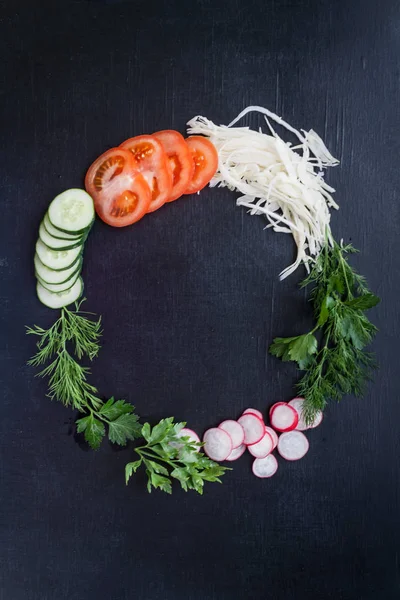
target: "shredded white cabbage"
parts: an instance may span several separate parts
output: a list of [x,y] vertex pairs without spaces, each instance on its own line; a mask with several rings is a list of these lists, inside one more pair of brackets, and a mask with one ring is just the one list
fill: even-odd
[[[250,106],[242,111],[228,126],[218,126],[203,116],[196,116],[188,122],[188,133],[207,136],[217,149],[219,158],[218,169],[209,186],[227,187],[242,194],[237,201],[237,205],[248,208],[250,214],[264,215],[270,223],[266,226],[278,232],[291,233],[297,246],[297,256],[295,262],[280,273],[280,278],[284,279],[295,271],[302,262],[308,271],[310,267],[309,263],[316,259],[330,233],[330,208],[339,209],[331,194],[336,191],[324,181],[323,169],[336,165],[340,162],[332,156],[319,136],[313,131],[298,131],[273,112],[258,106]],[[270,133],[252,130],[248,127],[232,127],[244,116],[253,110],[263,114]],[[270,120],[284,127],[298,138],[299,144],[293,146],[288,142],[284,142],[273,129]]]

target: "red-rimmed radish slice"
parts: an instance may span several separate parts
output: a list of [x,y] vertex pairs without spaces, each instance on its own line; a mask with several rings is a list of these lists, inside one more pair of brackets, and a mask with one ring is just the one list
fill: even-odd
[[323,412],[319,410],[313,422],[310,426],[309,428],[314,428],[318,427],[321,423],[323,419]]
[[205,454],[211,459],[218,462],[226,460],[232,451],[232,441],[230,435],[220,428],[211,428],[205,432],[203,438]]
[[[177,437],[181,438],[182,437],[187,437],[191,440],[189,441],[192,442],[200,444],[201,442],[199,437],[196,432],[188,428],[182,428]],[[197,452],[198,450],[199,452],[200,448],[198,445],[196,448]]]
[[286,460],[293,461],[303,458],[308,451],[309,447],[309,443],[305,435],[299,431],[291,431],[280,434],[277,448],[280,455]]
[[292,406],[298,413],[299,417],[299,421],[297,427],[296,425],[296,430],[300,431],[304,431],[311,428],[314,428],[320,425],[323,419],[323,415],[322,411],[318,411],[313,423],[308,426],[302,417],[302,413],[304,401],[304,398],[293,398],[288,404]]
[[296,430],[301,431],[307,430],[309,428],[302,417],[302,411],[304,402],[304,398],[293,398],[288,404],[294,408],[298,414],[299,419],[296,428]]
[[295,429],[298,423],[299,417],[297,411],[293,407],[288,404],[283,402],[278,403],[274,404],[270,411],[270,419],[272,427],[277,431],[283,432],[288,431]]
[[229,456],[227,457],[226,461],[234,461],[241,457],[245,451],[246,450],[246,446],[245,444],[241,444],[238,448],[233,449]]
[[252,470],[254,475],[260,478],[268,478],[274,475],[278,468],[278,464],[277,460],[275,456],[270,453],[267,457],[263,458],[256,458],[253,463]]
[[275,431],[275,430],[268,426],[265,426],[265,431],[270,434],[271,437],[273,442],[273,449],[275,449],[278,443],[278,439],[279,439],[277,434]]
[[233,420],[224,420],[218,427],[223,430],[231,436],[233,449],[235,449],[239,447],[243,444],[244,440],[244,432],[243,428],[237,421]]
[[245,436],[244,439],[244,443],[247,445],[256,443],[261,440],[265,432],[265,427],[263,421],[255,415],[251,413],[247,413],[242,415],[238,420],[238,423],[243,427]]
[[274,444],[271,435],[266,431],[263,437],[259,442],[249,445],[248,448],[249,453],[256,458],[264,458],[270,454],[274,448]]
[[251,408],[247,408],[243,413],[243,414],[247,414],[250,413],[255,415],[260,419],[263,421],[264,419],[262,412],[257,409]]

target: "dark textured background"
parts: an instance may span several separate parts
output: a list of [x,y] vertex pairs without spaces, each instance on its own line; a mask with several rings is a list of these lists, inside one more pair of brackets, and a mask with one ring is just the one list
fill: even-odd
[[[1,409],[0,600],[231,600],[241,599],[394,600],[400,597],[399,416],[399,210],[398,206],[399,60],[399,5],[396,0],[308,1],[219,0],[22,2],[1,2],[1,36],[0,99],[1,105],[0,368]],[[311,452],[299,463],[283,463],[274,479],[263,481],[252,477],[249,456],[239,460],[221,485],[209,484],[204,497],[175,490],[174,495],[147,494],[140,476],[126,489],[123,470],[133,450],[114,451],[106,442],[98,453],[84,452],[72,437],[69,411],[45,398],[46,386],[24,363],[35,348],[24,332],[24,324],[50,324],[54,314],[39,304],[35,295],[32,261],[37,228],[50,199],[65,188],[82,185],[85,170],[100,153],[132,135],[170,127],[184,131],[186,121],[197,113],[226,124],[248,103],[266,105],[297,127],[317,129],[342,164],[327,175],[342,208],[333,218],[333,231],[362,250],[354,261],[384,302],[370,314],[381,330],[375,345],[381,367],[363,400],[348,399],[328,409],[323,426],[309,434]],[[86,247],[84,272],[88,309],[104,316],[104,344],[91,377],[103,394],[128,398],[151,422],[172,414],[200,432],[224,418],[237,416],[248,404],[262,409],[293,394],[294,368],[265,355],[272,336],[303,331],[311,318],[304,294],[296,289],[297,276],[279,284],[277,274],[294,256],[290,237],[263,231],[264,222],[235,207],[235,195],[225,190],[208,190],[165,207],[130,228],[115,230],[97,221]]]

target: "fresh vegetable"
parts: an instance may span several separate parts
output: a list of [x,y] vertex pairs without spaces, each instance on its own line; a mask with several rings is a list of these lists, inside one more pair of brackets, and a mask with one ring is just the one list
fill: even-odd
[[170,197],[173,185],[173,175],[169,165],[167,156],[163,149],[161,142],[151,135],[141,135],[129,139],[122,143],[120,148],[124,149],[132,154],[137,168],[141,172],[149,187],[151,192],[151,201],[148,207],[148,212],[153,212],[162,206]]
[[108,437],[110,441],[122,445],[138,436],[140,429],[137,416],[133,413],[134,407],[122,400],[116,400],[112,398],[105,403],[99,398],[96,388],[86,380],[91,371],[78,362],[85,356],[91,360],[97,356],[100,347],[99,342],[101,334],[101,321],[89,319],[90,314],[80,310],[82,302],[72,310],[62,307],[60,316],[48,330],[35,326],[27,329],[27,333],[38,337],[37,352],[28,363],[35,367],[44,367],[37,375],[49,378],[49,397],[86,415],[77,420],[78,432],[83,432],[86,440],[92,448],[97,449],[105,434],[105,425],[108,429]]
[[270,434],[271,437],[273,442],[273,449],[275,449],[278,443],[278,436],[274,429],[272,427],[266,426],[265,427],[265,431]]
[[170,169],[172,173],[173,180],[172,189],[167,201],[170,202],[179,198],[186,190],[193,177],[195,167],[193,159],[185,140],[179,132],[172,130],[165,130],[154,133],[153,135],[162,145],[164,151],[167,155]]
[[270,353],[286,361],[294,361],[305,373],[298,385],[298,392],[304,399],[302,416],[307,425],[312,424],[331,398],[338,401],[346,394],[361,395],[375,365],[373,355],[365,350],[375,336],[377,329],[368,319],[365,312],[378,304],[379,299],[369,291],[365,279],[353,270],[348,261],[348,255],[356,251],[351,245],[344,246],[334,242],[325,246],[308,277],[302,282],[302,288],[312,284],[311,298],[317,323],[311,331],[302,335],[286,338],[275,338],[270,348]]
[[269,432],[265,431],[264,435],[259,442],[249,445],[248,446],[248,450],[253,457],[257,458],[264,458],[273,451],[274,443],[272,437]]
[[79,246],[69,250],[52,250],[45,245],[39,238],[36,244],[36,253],[42,264],[51,270],[57,271],[61,271],[69,269],[79,260],[83,247]]
[[75,274],[80,271],[82,264],[82,260],[81,258],[77,261],[73,263],[70,267],[64,270],[55,270],[51,269],[43,264],[38,255],[39,254],[35,254],[34,261],[35,272],[38,278],[46,283],[55,284],[63,284],[72,279]]
[[47,212],[42,222],[44,227],[48,234],[49,234],[54,238],[61,240],[74,241],[82,239],[83,234],[75,234],[69,233],[62,231],[57,228],[51,223]]
[[112,148],[100,156],[90,167],[85,178],[85,188],[93,198],[96,211],[99,217],[108,224],[115,227],[122,227],[132,224],[140,219],[148,212],[151,200],[151,191],[144,177],[139,171],[139,166],[132,153],[122,148]]
[[59,251],[66,250],[70,250],[82,245],[83,237],[78,237],[74,239],[69,240],[65,240],[54,237],[52,234],[49,234],[45,227],[43,221],[39,228],[39,237],[46,246],[52,250]]
[[94,220],[94,212],[93,201],[89,194],[80,189],[68,189],[56,197],[51,203],[48,210],[48,217],[51,224],[60,231],[72,234],[85,234],[87,230],[91,227]]
[[297,412],[299,416],[299,420],[295,430],[302,431],[309,429],[317,427],[322,421],[322,417],[323,415],[322,411],[318,411],[318,412],[314,421],[311,425],[307,425],[304,420],[302,416],[303,409],[304,403],[304,398],[293,398],[288,404],[294,408]]
[[206,138],[199,136],[192,136],[186,139],[186,143],[192,156],[194,164],[194,172],[191,180],[184,193],[187,194],[192,194],[197,192],[204,188],[210,181],[215,174],[218,166],[218,155],[215,146]]
[[[218,169],[209,186],[226,186],[243,194],[237,201],[238,205],[246,206],[251,214],[265,216],[275,231],[292,234],[297,247],[297,260],[280,274],[282,279],[292,274],[302,262],[309,274],[302,285],[314,284],[312,295],[317,324],[308,334],[287,338],[276,338],[270,349],[271,353],[285,360],[293,360],[306,372],[298,386],[299,394],[305,397],[303,416],[306,424],[310,425],[325,407],[328,399],[340,400],[344,394],[361,394],[374,366],[374,357],[364,349],[373,339],[376,329],[363,313],[380,301],[368,289],[364,279],[348,265],[347,255],[355,249],[335,242],[330,229],[330,208],[338,208],[332,197],[334,190],[323,179],[323,169],[337,165],[338,161],[330,154],[320,137],[313,131],[298,131],[273,112],[258,106],[249,106],[228,126],[218,126],[200,115],[188,122],[188,133],[207,136],[217,148],[219,159]],[[238,120],[253,111],[263,114],[269,129],[270,135],[244,127],[234,127]],[[296,146],[283,141],[274,130],[270,120],[282,126],[297,138]],[[314,335],[318,330],[319,338]]]
[[192,429],[186,428],[185,427],[177,434],[179,438],[184,437],[189,438],[187,439],[191,442],[198,445],[196,447],[198,452],[200,450],[200,446],[201,442],[199,437],[196,432],[195,433]]
[[[188,133],[207,136],[217,150],[219,159],[218,170],[211,181],[210,186],[228,187],[243,194],[237,201],[237,205],[247,207],[251,215],[264,215],[274,231],[291,234],[297,246],[297,257],[293,264],[280,273],[282,279],[294,272],[302,262],[307,269],[325,245],[326,233],[330,220],[330,208],[338,208],[332,197],[334,190],[323,180],[323,168],[339,164],[328,151],[319,136],[312,130],[302,133],[289,125],[280,117],[268,110],[257,106],[250,106],[243,111],[227,126],[217,126],[211,121],[199,115],[188,122]],[[252,130],[247,127],[232,127],[243,117],[253,110],[264,115],[270,134]],[[285,128],[297,138],[297,142],[294,146],[282,140],[271,126],[270,120],[274,121]]]
[[246,449],[246,445],[245,444],[241,444],[240,446],[232,450],[230,454],[226,459],[226,461],[234,461],[241,457],[244,453]]
[[270,454],[263,458],[256,458],[253,463],[252,470],[255,476],[259,478],[268,478],[273,476],[276,472],[278,468],[278,464],[276,459],[274,455]]
[[260,419],[263,421],[264,420],[263,413],[260,411],[256,409],[252,408],[247,408],[243,413],[243,414],[247,414],[250,413],[255,415]]
[[80,276],[82,265],[82,259],[83,247],[94,220],[94,211],[93,200],[85,191],[78,189],[70,189],[58,195],[50,204],[47,212],[39,228],[39,238],[36,245],[36,251],[34,259],[35,273],[38,282],[37,287],[37,293],[39,300],[49,308],[57,309],[78,301],[83,292],[83,282]]
[[301,459],[308,452],[309,444],[305,435],[299,431],[291,431],[280,434],[277,449],[280,455],[287,460],[292,461]]
[[73,285],[65,290],[56,292],[50,291],[39,281],[37,283],[37,295],[41,303],[52,309],[57,309],[77,302],[83,293],[83,281],[81,277],[78,277]]
[[272,427],[277,431],[283,432],[284,431],[289,431],[295,429],[297,426],[299,418],[297,412],[293,407],[286,403],[282,402],[278,402],[271,407],[269,415]]
[[211,428],[206,431],[203,437],[204,449],[205,454],[210,458],[215,461],[221,462],[227,459],[233,449],[233,444],[230,435],[225,431],[219,428]]
[[265,427],[263,421],[253,414],[249,413],[245,413],[237,420],[244,430],[245,437],[244,438],[244,444],[248,445],[256,443],[261,440],[265,433]]
[[323,419],[323,413],[322,411],[318,411],[316,416],[309,427],[309,429],[313,429],[317,427],[322,423]]
[[[138,460],[128,463],[125,470],[127,484],[131,476],[143,465],[148,479],[147,488],[150,493],[152,488],[161,490],[168,493],[172,493],[172,480],[176,479],[185,491],[192,489],[202,494],[205,481],[220,482],[220,478],[227,469],[217,464],[198,451],[197,445],[186,436],[180,438],[179,433],[186,423],[174,423],[174,418],[162,419],[153,429],[147,422],[141,429],[141,434],[146,443],[133,451],[139,456]],[[218,430],[220,435],[225,435],[229,441],[229,437],[223,430]]]
[[232,442],[232,448],[235,449],[239,447],[244,443],[244,439],[245,435],[243,428],[237,421],[231,420],[224,420],[218,427],[228,433],[231,438]]

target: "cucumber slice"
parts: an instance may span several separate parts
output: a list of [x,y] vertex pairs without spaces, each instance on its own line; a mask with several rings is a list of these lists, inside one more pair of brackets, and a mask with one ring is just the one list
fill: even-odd
[[37,287],[37,294],[40,301],[46,306],[53,309],[58,309],[62,307],[67,306],[77,301],[81,296],[83,292],[83,280],[79,277],[73,286],[68,291],[56,293],[49,291],[38,282]]
[[74,248],[82,244],[82,236],[81,236],[75,240],[61,240],[54,237],[48,233],[44,226],[43,221],[39,228],[39,236],[42,242],[48,247],[53,250],[69,250]]
[[69,250],[53,250],[49,248],[38,238],[36,245],[36,251],[42,263],[50,269],[57,271],[65,270],[71,267],[79,258],[82,252],[83,246],[81,245]]
[[46,284],[62,284],[72,279],[77,272],[81,270],[82,264],[82,258],[78,258],[78,259],[72,266],[67,269],[60,271],[56,271],[49,268],[43,264],[40,260],[39,256],[36,253],[34,259],[35,272],[40,280],[44,282],[46,288]]
[[74,241],[80,238],[82,235],[75,235],[60,231],[55,227],[51,223],[47,213],[46,214],[43,221],[44,227],[49,234],[53,237],[60,240],[70,240]]
[[53,226],[62,231],[72,234],[79,234],[84,233],[87,228],[91,225],[95,217],[93,200],[90,195],[83,190],[79,189],[69,189],[57,196],[51,203],[48,210],[49,219]]
[[80,275],[80,271],[78,269],[73,277],[69,280],[63,283],[57,284],[52,284],[44,282],[38,275],[36,272],[35,274],[38,282],[46,289],[51,292],[58,293],[64,292],[69,290],[73,286]]

